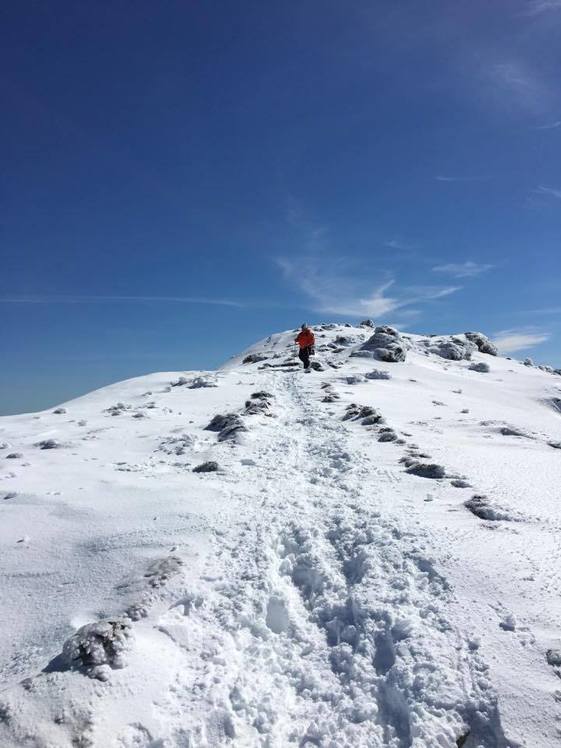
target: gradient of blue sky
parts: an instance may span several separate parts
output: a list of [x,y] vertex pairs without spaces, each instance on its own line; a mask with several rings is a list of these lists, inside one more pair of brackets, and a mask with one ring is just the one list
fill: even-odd
[[255,0],[68,2],[46,3],[25,0],[4,5],[0,12],[2,187],[0,301],[2,354],[0,413],[44,407],[108,382],[150,371],[213,367],[251,341],[301,322],[369,316],[427,333],[480,328],[503,339],[512,354],[561,365],[561,88],[561,0],[531,0],[450,2],[437,0]]

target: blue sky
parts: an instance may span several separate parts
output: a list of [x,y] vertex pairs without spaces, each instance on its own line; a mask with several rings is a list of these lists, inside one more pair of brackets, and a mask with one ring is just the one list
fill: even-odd
[[151,371],[212,367],[256,339],[303,322],[370,317],[420,332],[454,332],[477,328],[501,340],[506,352],[561,366],[561,88],[561,0],[441,2],[437,0],[298,0],[83,2],[40,3],[23,0],[3,6],[0,27],[3,114],[0,123],[2,149],[0,302],[2,352],[0,414],[45,407],[104,384]]

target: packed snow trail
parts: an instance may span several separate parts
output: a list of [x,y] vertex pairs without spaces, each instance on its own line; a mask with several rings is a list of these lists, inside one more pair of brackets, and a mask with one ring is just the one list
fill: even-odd
[[[85,427],[84,445],[45,452],[44,467],[34,471],[48,487],[58,480],[67,493],[93,485],[97,495],[109,494],[100,514],[61,503],[49,517],[65,517],[57,542],[65,549],[61,561],[79,564],[67,606],[74,626],[127,612],[132,636],[115,670],[102,666],[103,682],[73,668],[60,656],[65,609],[55,599],[49,657],[40,651],[17,661],[18,672],[30,676],[0,696],[0,745],[172,748],[176,746],[388,746],[392,748],[517,748],[547,748],[556,744],[560,701],[543,697],[556,681],[555,665],[540,652],[538,625],[531,631],[511,616],[512,591],[497,605],[499,580],[458,556],[467,541],[480,543],[477,556],[494,543],[519,542],[509,520],[547,545],[554,533],[521,507],[480,502],[477,512],[507,520],[482,521],[463,507],[460,477],[430,480],[406,471],[413,454],[439,453],[441,436],[453,432],[440,418],[424,414],[444,407],[450,391],[465,404],[458,377],[469,392],[471,380],[463,368],[427,370],[423,358],[415,368],[397,370],[396,381],[352,386],[345,377],[369,371],[367,362],[349,360],[344,367],[304,376],[301,370],[259,368],[259,361],[209,378],[164,387],[165,375],[130,383],[126,402],[115,405],[110,389],[67,405],[74,417],[57,429],[55,416],[44,414],[39,422],[21,416],[10,429],[15,446],[63,438],[76,444]],[[518,453],[519,458],[553,460],[548,419],[543,421],[540,446]],[[390,425],[347,418],[352,401],[378,409]],[[26,641],[45,640],[49,633],[49,618],[25,630]],[[223,420],[233,440],[204,429],[215,415],[230,412]],[[521,584],[516,567],[499,567],[501,584]],[[490,408],[477,379],[469,406]],[[8,479],[32,489],[23,464]],[[271,406],[249,400],[242,419],[236,413],[255,389]],[[192,468],[213,462],[220,471],[195,475]],[[26,518],[26,502],[12,506],[14,517]],[[287,337],[272,339],[270,348],[283,350]],[[540,581],[542,594],[556,593],[549,583]],[[453,463],[458,453],[451,449],[442,461]],[[91,464],[91,478],[74,475]],[[463,436],[461,456],[473,449]],[[34,552],[34,536],[20,548]],[[81,588],[88,571],[94,584]]]

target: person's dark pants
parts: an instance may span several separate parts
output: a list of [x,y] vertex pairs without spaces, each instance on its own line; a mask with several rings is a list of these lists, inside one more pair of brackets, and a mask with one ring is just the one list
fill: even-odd
[[307,346],[300,349],[299,354],[298,353],[300,359],[303,363],[304,369],[308,369],[310,366],[310,362],[311,346]]

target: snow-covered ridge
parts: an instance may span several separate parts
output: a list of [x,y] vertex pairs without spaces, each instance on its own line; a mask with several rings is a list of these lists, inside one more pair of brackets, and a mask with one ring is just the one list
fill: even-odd
[[0,418],[0,673],[0,745],[5,746],[351,746],[430,747],[555,746],[561,737],[560,531],[561,527],[561,381],[554,371],[502,358],[480,333],[427,337],[365,324],[317,326],[314,371],[305,376],[296,357],[293,330],[269,336],[213,372],[167,372],[121,382],[44,412]]

